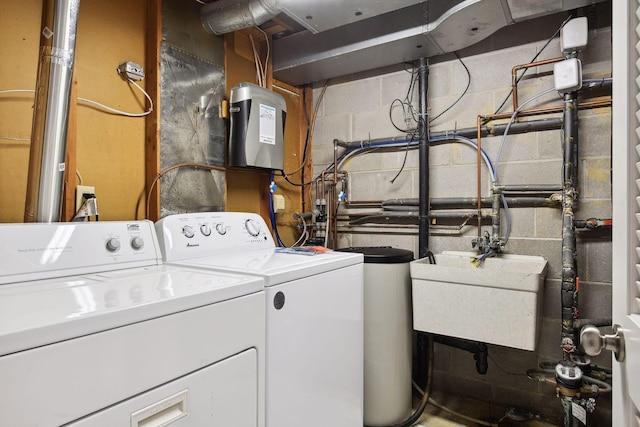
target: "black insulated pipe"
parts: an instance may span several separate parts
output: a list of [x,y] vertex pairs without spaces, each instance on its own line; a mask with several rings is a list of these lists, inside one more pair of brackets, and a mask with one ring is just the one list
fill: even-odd
[[418,125],[419,133],[419,235],[418,250],[420,259],[428,257],[430,253],[428,240],[429,230],[429,127],[427,98],[428,88],[428,72],[429,74],[428,61],[426,58],[420,58],[419,73],[418,79],[419,81],[419,121]]
[[[558,118],[552,118],[548,119],[543,119],[519,122],[514,122],[509,128],[509,135],[560,129],[562,126],[562,119]],[[477,127],[464,128],[453,130],[432,132],[431,136],[436,137],[449,137],[460,136],[473,139],[477,138]],[[485,125],[481,126],[481,137],[492,136],[502,136],[508,124],[504,123],[503,124]]]
[[[509,129],[509,135],[550,130],[561,130],[563,122],[561,118],[554,118],[550,119],[542,119],[523,122],[514,122]],[[396,136],[392,137],[352,141],[347,142],[339,140],[335,140],[336,144],[341,147],[347,149],[367,148],[372,145],[395,142],[404,143],[408,142],[406,136]],[[452,130],[429,132],[429,136],[434,138],[449,137],[454,138],[458,136],[474,139],[477,137],[477,127],[471,128],[464,128]],[[503,135],[507,124],[496,124],[492,126],[488,125],[482,126],[481,131],[481,136],[498,136]],[[438,144],[446,141],[432,141],[431,144]]]
[[[549,196],[525,196],[513,197],[507,196],[506,199],[510,207],[561,207],[561,194],[553,194]],[[461,208],[472,208],[477,207],[477,198],[473,197],[461,197],[459,198],[434,198],[430,200],[430,209]],[[383,209],[410,210],[418,208],[418,199],[392,199],[383,201],[380,205]],[[480,199],[482,207],[491,207],[493,198],[489,197],[485,197]]]
[[562,274],[561,293],[562,315],[562,330],[561,347],[564,352],[565,359],[577,349],[577,332],[574,323],[578,315],[578,285],[577,268],[575,216],[574,210],[577,199],[577,177],[578,141],[578,115],[577,92],[572,92],[564,95],[564,108],[563,112],[564,128],[563,153],[563,196],[562,219]]

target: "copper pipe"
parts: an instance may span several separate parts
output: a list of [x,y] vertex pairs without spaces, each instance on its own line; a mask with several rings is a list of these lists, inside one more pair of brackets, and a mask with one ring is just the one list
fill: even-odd
[[[563,106],[557,105],[558,106],[553,106],[528,110],[522,110],[517,113],[519,117],[548,114],[559,113],[563,112]],[[610,97],[592,101],[585,101],[578,104],[579,109],[595,108],[611,106],[612,102],[612,98]],[[513,114],[513,112],[509,112],[505,113],[501,113],[481,116],[485,123],[489,121],[510,118]]]
[[512,69],[512,89],[513,111],[518,110],[518,100],[517,85],[518,83],[517,74],[518,70],[532,68],[538,66],[546,65],[558,62],[565,60],[564,56],[545,60],[524,64],[514,66]]

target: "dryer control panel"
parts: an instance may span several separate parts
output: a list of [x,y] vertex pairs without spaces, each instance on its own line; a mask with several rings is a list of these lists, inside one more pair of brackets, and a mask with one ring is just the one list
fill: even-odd
[[246,250],[275,248],[275,244],[269,228],[262,217],[254,213],[230,212],[208,212],[206,213],[192,213],[171,215],[163,218],[156,223],[156,231],[165,261],[171,262],[200,257],[238,252]]
[[4,284],[44,278],[52,278],[78,274],[94,273],[119,269],[161,264],[161,257],[152,221],[119,221],[0,224],[0,266],[0,284]]

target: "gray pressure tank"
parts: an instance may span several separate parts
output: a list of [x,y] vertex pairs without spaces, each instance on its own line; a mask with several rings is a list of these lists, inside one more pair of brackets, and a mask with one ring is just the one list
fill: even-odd
[[369,426],[386,426],[396,424],[406,420],[411,415],[412,405],[412,386],[411,382],[412,364],[412,321],[411,280],[408,264],[414,259],[412,251],[388,247],[354,247],[339,250],[364,254],[364,425]]

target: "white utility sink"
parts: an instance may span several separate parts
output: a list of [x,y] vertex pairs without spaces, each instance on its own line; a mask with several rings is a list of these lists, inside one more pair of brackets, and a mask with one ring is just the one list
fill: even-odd
[[476,253],[447,251],[435,255],[436,264],[430,264],[427,258],[414,261],[409,265],[412,280],[414,329],[421,331],[532,351],[536,348],[547,265],[547,261],[540,256],[506,255],[487,259],[477,267],[471,262]]

